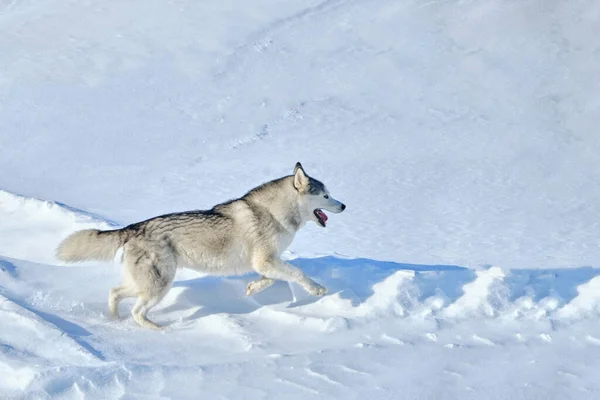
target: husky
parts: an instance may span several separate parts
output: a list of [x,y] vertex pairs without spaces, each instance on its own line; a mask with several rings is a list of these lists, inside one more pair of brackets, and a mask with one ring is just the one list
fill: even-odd
[[253,271],[260,275],[259,279],[248,283],[245,294],[251,296],[269,287],[277,280],[296,282],[312,295],[323,296],[328,290],[314,281],[297,268],[281,259],[282,252],[290,245],[299,229],[310,220],[325,228],[328,218],[323,210],[341,214],[347,206],[332,197],[323,183],[307,175],[301,164],[297,163],[292,174],[266,183],[251,190],[242,197],[219,204],[210,209],[167,214],[129,225],[121,229],[103,231],[92,229],[78,231],[64,239],[57,248],[56,255],[59,260],[66,262],[93,260],[111,261],[119,248],[123,249],[122,262],[124,266],[122,284],[111,289],[108,298],[109,315],[118,320],[118,305],[123,298],[138,297],[131,311],[133,318],[141,327],[155,329],[162,328],[147,318],[148,311],[161,301],[171,287],[178,267],[185,267],[213,275],[238,275]]

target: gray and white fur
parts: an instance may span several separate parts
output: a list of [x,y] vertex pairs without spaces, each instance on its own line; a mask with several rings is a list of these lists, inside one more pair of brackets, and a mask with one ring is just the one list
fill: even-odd
[[269,287],[277,280],[299,283],[306,291],[315,296],[322,296],[328,291],[304,274],[301,270],[281,259],[281,254],[291,243],[297,231],[309,221],[313,221],[322,227],[326,226],[327,217],[322,210],[340,214],[346,206],[332,197],[323,183],[308,176],[299,162],[291,175],[271,181],[251,190],[243,197],[217,205],[210,210],[175,213],[156,217],[115,230],[83,230],[74,233],[62,241],[56,252],[57,259],[67,262],[91,260],[112,260],[119,248],[123,248],[124,277],[120,285],[110,290],[108,305],[110,316],[118,318],[118,304],[123,298],[138,297],[131,312],[136,322],[143,327],[156,329],[161,328],[147,318],[147,312],[162,299],[171,287],[177,267],[185,267],[215,275],[236,275],[254,271],[260,275],[259,279],[247,284],[246,295],[253,295]]

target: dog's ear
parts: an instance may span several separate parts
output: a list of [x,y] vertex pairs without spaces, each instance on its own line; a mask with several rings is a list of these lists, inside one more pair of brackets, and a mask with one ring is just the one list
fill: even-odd
[[298,170],[303,170],[303,168],[300,162],[297,162],[294,168],[293,174],[295,175]]
[[298,161],[294,169],[294,186],[298,191],[302,191],[308,186],[309,182],[308,178],[302,166]]

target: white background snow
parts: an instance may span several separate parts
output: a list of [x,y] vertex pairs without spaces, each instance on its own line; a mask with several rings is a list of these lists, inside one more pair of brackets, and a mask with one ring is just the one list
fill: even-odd
[[[600,210],[600,3],[594,0],[449,0],[254,0],[162,0],[0,0],[0,399],[151,399],[158,398],[273,399],[341,398],[406,399],[594,399],[600,398]],[[181,270],[172,291],[149,316],[170,327],[164,332],[142,331],[130,318],[114,323],[106,318],[107,291],[119,281],[120,267],[116,264],[61,265],[52,257],[56,244],[69,233],[82,228],[120,226],[166,212],[210,208],[261,183],[290,173],[297,160],[348,206],[343,214],[330,216],[327,230],[312,224],[299,233],[286,256],[331,290],[318,300],[283,282],[250,299],[244,296],[244,286],[254,276],[215,278]],[[124,301],[120,313],[127,315],[132,302]]]

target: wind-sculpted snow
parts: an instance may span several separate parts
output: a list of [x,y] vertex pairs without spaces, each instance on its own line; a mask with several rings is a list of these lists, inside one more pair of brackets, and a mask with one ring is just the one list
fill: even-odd
[[[341,393],[371,395],[379,390],[388,393],[402,393],[402,389],[380,370],[383,362],[400,373],[409,367],[403,360],[413,357],[415,351],[441,358],[465,356],[479,348],[496,349],[495,356],[502,352],[513,355],[515,365],[528,365],[516,349],[524,347],[542,352],[538,361],[547,363],[543,377],[555,377],[558,365],[548,354],[589,346],[588,351],[597,355],[599,342],[600,295],[589,292],[600,274],[600,270],[589,268],[557,270],[505,270],[495,267],[476,271],[454,266],[427,266],[328,256],[319,258],[299,258],[291,260],[329,288],[331,294],[319,299],[308,296],[298,287],[280,283],[254,297],[244,297],[244,288],[252,276],[227,278],[197,277],[192,272],[182,272],[170,292],[153,313],[154,320],[168,326],[164,333],[149,332],[137,327],[130,317],[118,322],[108,320],[105,311],[108,288],[119,280],[118,267],[45,265],[3,258],[2,265],[13,265],[12,274],[5,268],[0,272],[2,331],[0,335],[0,364],[11,379],[3,380],[0,389],[7,396],[58,397],[70,398],[82,392],[95,399],[114,392],[142,396],[146,393],[187,398],[198,392],[225,393],[215,382],[233,379],[239,390],[259,387],[267,396],[283,389],[296,399],[319,393],[331,397]],[[587,382],[585,370],[571,372],[570,383],[598,389],[594,381]],[[138,381],[154,376],[152,390]],[[539,371],[532,368],[531,383],[537,382]],[[124,316],[132,304],[126,301],[121,310]],[[456,387],[457,393],[465,393],[466,387]],[[364,387],[366,381],[376,387]]]
[[24,259],[29,261],[55,263],[54,252],[59,242],[67,235],[79,229],[87,229],[92,228],[107,229],[116,225],[99,216],[52,201],[45,201],[32,198],[28,198],[0,190],[0,253],[4,256]]
[[[140,329],[127,314],[133,302],[123,301],[121,321],[110,321],[105,313],[108,290],[120,280],[120,267],[116,264],[70,266],[34,263],[26,259],[53,260],[49,238],[60,237],[76,229],[92,226],[113,226],[96,217],[63,206],[3,193],[2,219],[8,222],[1,236],[18,236],[28,247],[16,258],[0,257],[0,316],[4,324],[0,334],[0,368],[6,378],[0,384],[4,398],[86,398],[151,397],[193,398],[198,393],[212,393],[230,398],[267,397],[284,392],[288,398],[308,398],[317,394],[328,398],[388,395],[392,398],[411,398],[435,392],[435,386],[412,386],[405,391],[406,379],[421,381],[434,372],[419,369],[424,355],[439,360],[428,364],[440,377],[458,382],[450,385],[458,396],[493,391],[500,382],[476,378],[478,369],[490,367],[486,358],[492,357],[501,365],[507,361],[523,369],[521,393],[528,393],[527,385],[561,376],[563,393],[584,389],[592,391],[600,388],[585,365],[589,356],[600,352],[600,293],[597,289],[600,270],[595,268],[509,270],[496,265],[475,270],[453,265],[419,265],[339,256],[300,257],[288,253],[289,260],[330,289],[324,298],[311,297],[299,287],[281,282],[251,298],[244,296],[245,285],[256,276],[220,278],[201,275],[182,269],[170,292],[153,312],[152,318],[167,327],[162,334]],[[567,362],[554,356],[567,351],[585,355]],[[17,217],[27,234],[14,230]],[[454,356],[464,360],[459,365],[450,361]],[[530,361],[544,362],[543,371]],[[237,389],[218,383],[227,381]],[[474,350],[485,356],[472,357]]]

